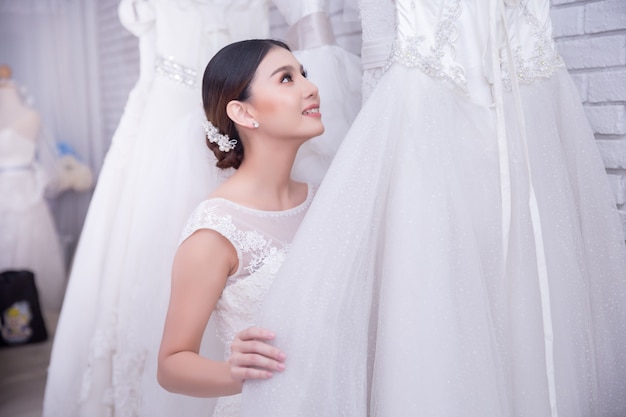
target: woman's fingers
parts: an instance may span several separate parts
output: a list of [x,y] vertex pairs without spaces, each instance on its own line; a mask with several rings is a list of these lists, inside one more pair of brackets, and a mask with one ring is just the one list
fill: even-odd
[[231,373],[234,378],[238,380],[251,379],[263,379],[270,378],[275,371],[281,371],[285,369],[285,364],[281,362],[273,360],[261,355],[255,354],[249,354],[233,353],[229,360],[231,367]]
[[276,336],[273,332],[265,329],[255,327],[251,327],[238,333],[231,345],[231,354],[229,360],[232,377],[238,380],[253,379],[263,379],[270,378],[274,371],[281,371],[285,369],[284,361],[286,356],[281,350],[265,342],[271,340]]
[[239,332],[236,337],[241,340],[250,340],[254,339],[263,340],[271,340],[275,337],[275,333],[269,330],[257,327],[249,327]]
[[241,381],[253,379],[268,379],[272,377],[273,373],[269,371],[260,369],[251,368],[231,367],[231,375],[233,379],[237,381]]
[[265,342],[274,339],[275,335],[273,332],[262,328],[254,327],[250,327],[238,333],[233,341],[231,345],[231,352],[249,353],[253,353],[262,355],[280,362],[284,361],[286,356],[280,349]]
[[279,349],[274,346],[268,344],[264,342],[257,340],[251,340],[247,341],[237,340],[231,345],[231,352],[237,352],[243,354],[257,354],[265,356],[281,362],[285,360],[285,354]]
[[250,353],[233,352],[230,357],[229,360],[231,367],[250,367],[258,369],[265,369],[271,371],[281,371],[285,369],[285,365],[282,360],[272,358],[262,354],[252,352]]

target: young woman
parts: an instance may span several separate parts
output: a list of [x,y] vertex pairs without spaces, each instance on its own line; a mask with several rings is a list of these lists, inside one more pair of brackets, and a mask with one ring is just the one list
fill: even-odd
[[[216,154],[218,167],[237,170],[203,202],[193,212],[183,232],[173,265],[171,296],[159,356],[158,381],[168,391],[200,397],[229,396],[219,399],[214,415],[238,416],[239,393],[244,379],[265,379],[285,369],[285,353],[266,343],[275,336],[270,330],[254,327],[254,317],[282,261],[297,228],[311,202],[314,191],[310,185],[292,180],[290,174],[299,147],[308,140],[323,133],[317,87],[308,81],[302,67],[284,43],[272,40],[246,40],[229,45],[216,54],[206,67],[203,80],[203,101],[207,120],[206,124],[207,144]],[[202,357],[199,353],[202,338],[211,314],[216,314],[217,334],[226,346],[226,360]]]

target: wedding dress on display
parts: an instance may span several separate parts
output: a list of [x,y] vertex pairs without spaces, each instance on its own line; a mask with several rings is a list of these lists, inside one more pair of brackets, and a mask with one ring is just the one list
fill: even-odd
[[[102,198],[94,198],[75,260],[54,343],[44,403],[44,417],[91,416],[210,416],[215,399],[201,399],[168,393],[158,385],[156,378],[156,360],[169,294],[171,265],[181,231],[190,212],[222,179],[206,146],[202,129],[201,79],[204,68],[214,53],[229,42],[252,37],[267,37],[269,30],[267,5],[265,1],[134,0],[120,3],[120,19],[140,37],[141,76],[133,91],[105,164],[111,171],[100,185]],[[202,349],[213,351],[219,348],[208,342]],[[115,195],[103,196],[116,188]]]
[[[136,143],[141,118],[154,75],[155,35],[154,9],[150,1],[122,0],[118,7],[118,15],[123,26],[139,39],[139,77],[129,95],[119,124],[113,136],[98,178],[74,257],[65,298],[65,304],[57,326],[51,357],[44,400],[44,416],[75,416],[82,390],[90,387],[81,388],[81,382],[87,369],[87,357],[93,343],[92,338],[101,306],[108,308],[116,303],[110,292],[100,290],[117,284],[117,278],[103,274],[114,251],[112,230],[124,215],[118,202],[128,176],[131,152]],[[108,414],[95,412],[95,416]]]
[[56,169],[49,165],[54,163],[52,154],[45,166],[42,163],[41,156],[45,146],[50,146],[43,142],[40,116],[36,111],[25,103],[15,83],[11,80],[0,78],[0,271],[27,269],[33,272],[42,309],[46,312],[57,313],[61,308],[66,281],[65,264],[60,240],[47,202],[44,196],[48,187],[54,179],[50,174],[56,175]]
[[308,77],[319,89],[325,132],[320,136],[306,142],[299,150],[292,173],[295,178],[305,182],[320,183],[337,150],[360,108],[361,102],[361,64],[358,57],[339,46],[336,42],[330,20],[325,7],[327,2],[323,0],[272,0],[289,25],[286,40],[296,57],[307,71]]
[[[372,62],[371,91],[327,173],[264,302],[257,324],[276,331],[275,344],[287,353],[286,370],[265,381],[246,381],[242,395],[242,417],[329,416],[532,417],[626,416],[626,254],[623,234],[600,156],[574,86],[553,43],[548,0],[395,0],[360,0],[364,46],[380,41],[365,57]],[[372,28],[375,15],[387,16],[390,9],[394,17],[388,26]],[[387,49],[383,66],[373,56]],[[393,43],[384,44],[388,33],[393,33]]]

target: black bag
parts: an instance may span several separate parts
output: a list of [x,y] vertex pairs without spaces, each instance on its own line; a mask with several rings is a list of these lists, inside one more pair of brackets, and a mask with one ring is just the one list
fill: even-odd
[[33,272],[26,270],[9,270],[0,273],[0,347],[21,345],[40,342],[47,340],[48,334],[42,314]]

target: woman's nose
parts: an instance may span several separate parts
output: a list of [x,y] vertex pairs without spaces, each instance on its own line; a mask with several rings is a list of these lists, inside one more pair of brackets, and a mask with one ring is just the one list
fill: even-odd
[[305,90],[304,88],[305,93],[305,97],[314,97],[318,96],[319,92],[318,88],[317,87],[314,83],[309,80],[305,78],[304,80],[305,82]]

